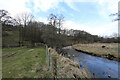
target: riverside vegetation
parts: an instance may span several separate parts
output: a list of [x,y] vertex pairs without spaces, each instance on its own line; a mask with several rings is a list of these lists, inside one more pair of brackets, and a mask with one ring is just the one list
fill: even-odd
[[[54,49],[50,48],[49,49],[49,50],[52,56],[55,56],[57,59],[57,66],[61,69],[57,69],[58,71],[56,72],[62,73],[62,76],[66,77],[65,76],[67,75],[63,74],[63,72],[63,71],[68,74],[70,78],[77,78],[83,79],[87,78],[85,79],[92,78],[91,74],[88,69],[84,67],[82,68],[80,68],[79,64],[77,62],[73,61],[68,58],[63,57],[63,56],[58,54]],[[59,79],[61,76],[58,76]]]
[[103,57],[107,58],[111,60],[115,60],[120,61],[120,55],[118,53],[118,43],[93,43],[91,44],[79,44],[73,45],[73,48],[77,50],[78,51],[84,52],[90,54],[94,56]]

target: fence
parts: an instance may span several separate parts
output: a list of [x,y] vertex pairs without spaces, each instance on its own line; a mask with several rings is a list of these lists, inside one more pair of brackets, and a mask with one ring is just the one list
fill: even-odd
[[48,77],[53,78],[70,78],[70,76],[66,73],[65,72],[62,68],[60,68],[59,64],[57,62],[57,58],[53,56],[51,56],[51,54],[48,49],[48,46],[46,46],[46,55],[49,68],[49,70],[50,76]]

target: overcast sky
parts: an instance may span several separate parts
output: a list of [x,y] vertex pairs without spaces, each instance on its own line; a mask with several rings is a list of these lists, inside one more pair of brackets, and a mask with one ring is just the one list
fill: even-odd
[[118,32],[118,24],[116,20],[116,22],[112,22],[112,20],[116,17],[108,16],[112,13],[114,13],[118,12],[118,1],[120,0],[0,0],[0,9],[4,9],[10,12],[8,13],[11,13],[11,16],[16,16],[18,13],[27,12],[25,11],[30,12],[33,14],[34,14],[35,18],[40,21],[43,22],[47,23],[47,17],[48,17],[50,13],[59,14],[63,14],[65,18],[65,21],[63,25],[64,28],[73,29],[83,30],[95,35],[102,35],[100,36],[106,35],[110,35]]

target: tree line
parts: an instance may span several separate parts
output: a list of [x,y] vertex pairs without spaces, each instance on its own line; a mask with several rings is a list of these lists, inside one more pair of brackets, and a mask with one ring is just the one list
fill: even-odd
[[[10,36],[5,32],[8,31],[18,31],[19,33],[19,42],[18,40],[19,45],[17,46],[24,46],[26,42],[30,42],[28,43],[32,45],[30,46],[36,46],[40,43],[46,44],[51,47],[57,48],[58,47],[60,48],[66,46],[79,43],[84,43],[105,42],[105,43],[108,42],[110,43],[115,42],[117,43],[118,41],[118,37],[106,38],[101,37],[97,35],[93,35],[85,31],[70,29],[70,30],[61,28],[64,21],[64,16],[61,14],[56,15],[52,13],[49,15],[48,19],[49,23],[47,24],[46,24],[42,22],[37,21],[33,18],[35,17],[29,13],[23,13],[19,15],[18,14],[16,18],[12,18],[11,15],[10,17],[8,11],[4,10],[0,10],[0,21],[2,24],[2,32],[3,37],[8,36]],[[3,42],[4,44],[4,41]]]

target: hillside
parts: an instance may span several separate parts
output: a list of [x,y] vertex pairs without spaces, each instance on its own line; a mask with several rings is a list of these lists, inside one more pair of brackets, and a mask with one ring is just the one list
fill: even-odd
[[2,44],[3,42],[2,46],[5,47],[15,47],[19,46],[19,31],[3,31],[2,34],[3,38],[2,36]]

